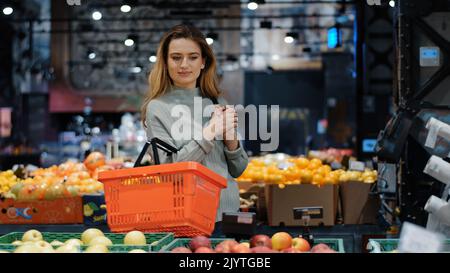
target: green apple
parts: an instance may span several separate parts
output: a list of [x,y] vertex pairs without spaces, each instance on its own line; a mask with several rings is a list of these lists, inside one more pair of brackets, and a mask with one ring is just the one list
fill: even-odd
[[37,246],[40,251],[40,253],[55,253],[55,251],[50,243],[43,241],[37,241],[39,242],[35,242],[36,247]]
[[83,242],[81,240],[77,239],[70,239],[64,242],[66,243],[63,244],[72,244],[76,246],[82,246],[83,244]]
[[25,244],[18,247],[14,250],[14,253],[41,253],[41,248],[35,244]]
[[113,245],[112,241],[110,239],[103,236],[99,236],[94,238],[89,242],[90,247],[91,246],[96,245],[102,245],[109,246]]
[[64,244],[56,249],[56,253],[80,253],[80,247],[72,244]]
[[63,197],[64,193],[64,189],[65,189],[64,185],[60,184],[54,184],[46,189],[45,192],[45,199],[48,200],[52,200]]
[[42,235],[39,231],[32,229],[33,230],[29,230],[23,234],[22,240],[23,242],[32,241],[34,242],[43,240],[43,236]]
[[55,240],[50,243],[50,244],[55,247],[58,247],[64,245],[64,243],[57,240]]
[[132,231],[127,233],[124,239],[124,244],[129,245],[146,245],[146,239],[144,233],[143,233],[139,231]]
[[15,246],[19,246],[24,244],[22,243],[24,242],[17,240],[13,242],[12,241],[11,245]]
[[100,230],[95,228],[91,228],[84,231],[81,236],[81,239],[84,245],[89,245],[90,241],[96,237],[101,236],[105,237],[104,236],[104,233]]
[[93,246],[89,246],[84,252],[85,253],[108,253],[109,251],[107,247],[108,246],[102,245],[91,245]]
[[128,252],[129,253],[149,253],[147,251],[140,249],[135,249]]

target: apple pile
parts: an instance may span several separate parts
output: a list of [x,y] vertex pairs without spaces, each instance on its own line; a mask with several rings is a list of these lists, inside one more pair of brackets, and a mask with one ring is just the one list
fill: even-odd
[[[13,253],[92,253],[106,253],[110,251],[108,247],[113,245],[113,242],[108,238],[105,235],[101,230],[95,228],[91,228],[86,230],[81,234],[81,238],[75,238],[69,239],[64,242],[61,242],[57,240],[50,242],[46,242],[43,237],[41,232],[33,229],[24,233],[21,240],[14,241],[11,245],[17,246]],[[123,242],[125,245],[138,246],[144,246],[147,244],[145,236],[141,231],[131,231],[126,234]],[[146,251],[139,249],[130,250],[130,253],[146,253]],[[82,247],[86,247],[84,251],[82,251]]]
[[191,239],[187,247],[177,247],[171,250],[171,253],[281,253],[302,253],[306,252],[317,253],[337,253],[327,245],[322,243],[311,247],[308,241],[300,237],[292,238],[292,236],[285,232],[278,232],[271,237],[261,234],[255,235],[247,242],[238,243],[237,241],[230,239],[225,240],[221,242],[213,248],[210,239],[204,236],[197,236]]

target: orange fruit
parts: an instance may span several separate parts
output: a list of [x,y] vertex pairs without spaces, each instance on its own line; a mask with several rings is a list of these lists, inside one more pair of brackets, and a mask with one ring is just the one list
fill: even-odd
[[300,171],[300,175],[302,184],[303,183],[310,183],[312,180],[313,175],[311,171],[312,170],[307,169],[303,169],[301,170]]
[[299,158],[297,158],[295,162],[298,168],[302,169],[307,168],[309,164],[309,160],[307,158],[301,157]]
[[322,175],[318,174],[314,174],[312,178],[312,184],[319,185],[323,185],[325,183],[325,179]]
[[330,166],[328,165],[323,165],[319,167],[316,171],[316,173],[321,175],[323,176],[327,176],[332,170]]
[[104,155],[102,153],[98,152],[91,152],[86,158],[83,163],[85,163],[84,164],[88,170],[93,171],[97,168],[105,165],[106,164],[106,160]]

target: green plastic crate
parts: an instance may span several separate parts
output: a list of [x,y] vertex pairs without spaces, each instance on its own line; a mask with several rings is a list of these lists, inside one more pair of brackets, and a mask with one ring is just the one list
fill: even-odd
[[314,245],[316,245],[322,243],[328,245],[330,248],[339,253],[345,253],[345,251],[343,239],[337,238],[315,238],[314,241]]
[[[153,252],[150,246],[149,245],[141,246],[121,245],[111,245],[113,246],[108,246],[109,253],[128,253],[129,251],[137,249],[141,249],[147,252]],[[18,247],[10,244],[0,244],[0,250],[2,250],[12,252]],[[85,251],[88,247],[89,246],[83,246],[79,249],[81,253]],[[54,247],[55,250],[58,247]]]
[[[398,247],[399,241],[399,239],[369,239],[369,241],[366,247],[367,250],[372,253],[395,253]],[[442,252],[449,253],[450,253],[450,239],[447,239],[444,244],[444,246]]]
[[[331,238],[319,239],[315,238],[314,241],[314,245],[316,245],[322,243],[326,244],[332,249],[338,252],[339,253],[345,253],[343,239],[337,239]],[[169,244],[165,246],[161,249],[161,252],[169,252],[173,249],[177,247],[188,247],[191,238],[179,238],[174,240]],[[215,238],[210,238],[211,244],[213,248],[221,242],[228,239],[222,239],[224,238],[219,239]]]
[[[150,250],[155,252],[160,250],[164,246],[168,244],[174,240],[174,236],[173,233],[144,233]],[[42,232],[43,238],[46,241],[50,243],[55,240],[65,243],[64,242],[69,239],[81,239],[81,233],[66,233],[46,232]],[[122,248],[127,249],[128,245],[124,245],[123,242],[126,233],[104,233],[106,237],[110,239],[115,247],[118,249]],[[13,232],[0,237],[0,244],[10,244],[17,240],[21,240],[24,232]]]

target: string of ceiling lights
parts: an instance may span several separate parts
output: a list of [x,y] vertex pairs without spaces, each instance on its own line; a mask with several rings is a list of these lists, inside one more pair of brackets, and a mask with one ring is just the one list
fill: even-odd
[[[199,28],[206,31],[206,41],[211,46],[219,37],[218,31],[239,31],[243,33],[250,32],[260,29],[287,29],[284,39],[284,43],[292,44],[300,37],[296,30],[302,30],[307,29],[312,30],[327,29],[332,26],[320,26],[320,25],[281,27],[283,26],[274,26],[270,19],[324,17],[334,18],[338,21],[353,21],[352,14],[339,13],[333,14],[291,14],[263,15],[253,13],[263,5],[278,4],[287,4],[291,5],[300,4],[341,4],[346,5],[354,3],[353,1],[337,0],[339,1],[267,1],[257,0],[253,1],[189,1],[189,6],[196,5],[203,6],[204,4],[225,5],[242,5],[249,10],[238,15],[215,15],[212,17],[196,17],[195,20],[213,20],[217,19],[238,20],[244,19],[253,20],[263,19],[260,23],[259,28],[255,27],[244,28],[240,27],[214,27],[214,32],[209,28]],[[47,21],[58,22],[67,21],[72,22],[111,21],[125,21],[130,20],[134,21],[165,20],[174,20],[178,21],[182,18],[169,17],[165,16],[139,17],[130,16],[120,17],[105,17],[102,9],[118,8],[122,14],[128,14],[132,12],[134,8],[145,6],[156,6],[159,8],[175,7],[172,4],[179,7],[179,1],[157,1],[146,3],[142,1],[130,0],[125,0],[120,4],[105,3],[89,5],[87,10],[91,9],[90,18],[40,18],[36,19],[22,18],[15,18],[11,21],[20,22],[26,21],[43,22]],[[129,33],[123,41],[123,44],[127,47],[136,47],[139,42],[139,37],[138,33],[153,32],[163,32],[167,30],[163,28],[153,29],[139,29],[130,31],[130,29],[103,29],[102,27],[101,31],[107,33]],[[95,23],[93,28],[79,29],[75,29],[71,28],[67,29],[33,30],[32,33],[49,33],[86,32],[96,32]],[[91,49],[87,53],[87,60],[95,60],[100,54]],[[3,7],[3,13],[8,16],[14,13],[13,7]],[[153,52],[148,59],[152,63],[156,61],[156,56]],[[353,28],[352,24],[340,26],[343,28]],[[275,60],[281,57],[279,55],[271,59]]]
[[[290,15],[258,15],[245,16],[240,15],[236,16],[214,16],[214,18],[195,18],[195,20],[211,20],[220,17],[230,20],[237,19],[254,19],[265,18],[260,23],[260,29],[289,29],[284,39],[285,43],[293,43],[298,37],[298,33],[293,32],[296,30],[309,29],[313,30],[326,29],[332,26],[295,26],[289,27],[273,26],[269,18],[290,18],[313,17],[330,17],[341,18],[341,21],[352,20],[353,14],[316,14],[310,15],[296,14]],[[164,1],[148,4],[140,2],[136,0],[123,0],[121,4],[95,4],[91,16],[93,21],[108,20],[112,21],[119,20],[127,20],[127,18],[103,18],[103,14],[100,10],[101,7],[105,8],[118,7],[122,13],[130,13],[134,7],[146,5],[163,5],[167,6],[177,2],[169,1]],[[250,1],[213,1],[215,5],[227,4],[225,5],[243,4],[247,3],[247,8],[252,11],[256,10],[260,5],[279,4],[324,4],[337,3],[346,5],[354,2],[342,0],[336,1],[276,1],[252,0]],[[124,39],[124,44],[129,47],[133,46],[138,37],[136,32],[164,32],[168,29],[147,29],[145,30],[135,30]],[[72,29],[52,29],[48,30],[45,29],[41,30],[33,30],[33,33],[65,33],[72,32]],[[240,27],[236,28],[219,28],[215,27],[215,31],[253,31],[257,29],[253,27],[244,29]],[[209,31],[205,37],[209,45],[213,44],[218,38],[218,33]],[[129,18],[129,20],[137,21],[142,20],[180,20],[180,18],[163,18],[157,17],[147,18]],[[84,19],[75,19],[71,18],[65,19],[47,19],[39,18],[37,22],[43,22],[48,20],[55,21],[61,21],[70,20],[81,21]],[[115,33],[128,32],[131,30],[109,29],[102,29],[102,32]],[[3,8],[4,15],[11,15],[13,12],[13,8],[9,6]],[[96,32],[95,28],[87,29],[78,29],[77,32]],[[211,1],[190,1],[189,5],[202,3],[202,5]],[[21,19],[16,19],[16,21],[27,20],[25,17]],[[352,28],[352,26],[342,26],[342,28]]]

